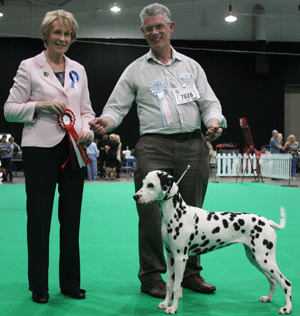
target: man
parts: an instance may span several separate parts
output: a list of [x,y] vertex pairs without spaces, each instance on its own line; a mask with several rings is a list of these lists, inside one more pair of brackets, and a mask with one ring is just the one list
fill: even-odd
[[[0,158],[2,167],[4,167],[7,171],[8,176],[9,174],[9,182],[11,182],[13,181],[12,170],[12,157],[11,159],[12,151],[11,143],[7,142],[7,135],[3,135],[0,141]],[[7,175],[3,173],[3,178],[2,182],[8,182],[8,180]]]
[[284,148],[280,143],[277,137],[278,137],[278,133],[279,134],[277,130],[273,130],[272,132],[272,136],[270,140],[270,150],[272,154],[282,153],[281,152],[281,150],[284,151]]
[[20,146],[16,143],[14,141],[14,137],[10,137],[9,140],[10,145],[11,143],[12,151],[13,151],[11,156],[12,156],[13,159],[17,154],[17,153],[21,151],[21,150]]
[[[106,105],[101,116],[90,123],[92,129],[96,132],[102,134],[117,127],[132,106],[132,101],[136,101],[139,120],[141,137],[136,145],[134,152],[137,160],[134,178],[136,192],[142,187],[142,181],[148,172],[158,169],[164,170],[173,175],[176,181],[180,178],[187,166],[191,163],[191,167],[179,184],[180,191],[186,203],[194,206],[201,207],[203,203],[209,176],[209,151],[204,136],[200,133],[201,118],[208,129],[206,133],[207,140],[215,139],[223,132],[221,127],[226,127],[226,120],[223,115],[220,104],[208,83],[204,72],[200,65],[188,57],[178,53],[171,46],[170,37],[174,30],[174,24],[171,20],[170,11],[165,6],[158,4],[153,4],[144,8],[140,15],[142,23],[141,30],[150,47],[150,51],[129,65],[121,76]],[[138,275],[141,282],[141,291],[155,297],[165,298],[166,286],[160,275],[166,272],[166,265],[161,234],[161,219],[158,209],[158,204],[155,202],[149,205],[138,204],[139,226],[139,249],[140,267]],[[200,256],[192,257],[188,260],[183,282],[183,287],[202,293],[211,293],[215,291],[215,287],[205,282],[200,276]]]

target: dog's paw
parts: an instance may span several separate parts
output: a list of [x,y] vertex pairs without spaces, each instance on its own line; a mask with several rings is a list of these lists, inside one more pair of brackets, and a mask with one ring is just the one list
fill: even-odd
[[283,307],[279,310],[279,314],[290,314],[291,312],[291,308],[289,309],[285,307]]
[[172,307],[168,307],[165,311],[166,314],[175,314],[176,313],[178,309],[171,306]]
[[260,298],[259,301],[264,302],[270,302],[273,300],[267,296],[264,296]]
[[165,302],[161,302],[158,306],[159,309],[167,309],[169,305],[164,301]]

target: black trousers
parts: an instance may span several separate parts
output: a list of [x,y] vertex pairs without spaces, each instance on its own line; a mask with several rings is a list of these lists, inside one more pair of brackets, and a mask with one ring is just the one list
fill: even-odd
[[49,244],[49,238],[54,198],[57,183],[59,195],[58,214],[60,226],[60,247],[59,268],[60,288],[65,289],[80,288],[80,282],[79,230],[84,179],[86,168],[72,170],[70,160],[63,169],[61,167],[67,159],[69,150],[67,138],[66,136],[59,144],[51,148],[29,147],[23,147],[23,159],[27,199],[27,230],[28,252],[28,268],[29,290],[33,292],[48,292]]
[[4,173],[3,174],[3,180],[6,181],[8,180],[8,176],[10,181],[14,180],[13,179],[12,170],[12,158],[10,157],[8,158],[1,158],[1,166],[8,170],[7,173],[6,177]]
[[[182,179],[179,185],[179,189],[183,198],[187,204],[198,207],[202,207],[207,187],[209,176],[209,150],[205,139],[202,134],[199,139],[193,139],[181,142],[152,136],[145,136],[141,137],[136,146],[134,152],[137,159],[136,167],[134,176],[136,193],[142,186],[142,181],[148,172],[155,170],[164,170],[173,176],[176,182],[179,179],[190,163],[191,167]],[[137,203],[137,207],[139,218],[139,253],[140,267],[138,276],[142,284],[150,283],[161,279],[161,274],[166,272],[166,264],[164,255],[162,238],[161,233],[161,219],[157,201],[147,205]],[[201,269],[199,256],[189,258],[185,272],[184,277],[198,273]]]

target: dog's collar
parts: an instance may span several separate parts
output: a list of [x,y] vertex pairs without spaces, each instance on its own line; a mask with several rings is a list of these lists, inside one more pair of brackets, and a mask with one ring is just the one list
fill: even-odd
[[176,194],[173,195],[169,197],[166,195],[164,196],[166,197],[162,198],[164,199],[159,202],[161,203],[168,200],[172,198],[179,193],[178,192],[177,190]]
[[166,195],[163,200],[164,201],[166,201],[174,197],[175,195],[168,197],[166,196],[168,195]]

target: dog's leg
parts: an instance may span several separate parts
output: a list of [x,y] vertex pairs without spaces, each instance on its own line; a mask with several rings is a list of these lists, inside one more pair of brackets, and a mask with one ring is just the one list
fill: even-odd
[[166,294],[165,301],[160,303],[158,307],[158,308],[163,309],[167,309],[170,305],[170,303],[172,298],[174,283],[174,271],[175,273],[174,266],[174,259],[172,253],[167,248],[166,252],[167,256],[167,289]]
[[284,277],[280,271],[276,263],[275,252],[272,252],[266,257],[262,254],[257,253],[254,255],[248,246],[245,245],[246,253],[249,260],[254,266],[266,276],[270,284],[270,290],[268,295],[264,296],[259,299],[262,302],[271,302],[274,293],[276,289],[277,283],[279,283],[283,290],[285,294],[286,300],[286,305],[280,309],[279,314],[290,314],[292,309],[291,296],[292,289],[291,282]]
[[174,291],[173,296],[174,294],[173,302],[172,306],[168,307],[165,311],[165,313],[170,314],[174,314],[176,313],[178,309],[178,305],[179,301],[182,296],[182,282],[185,269],[188,258],[187,254],[184,256],[175,254],[174,257],[175,276],[174,285]]

